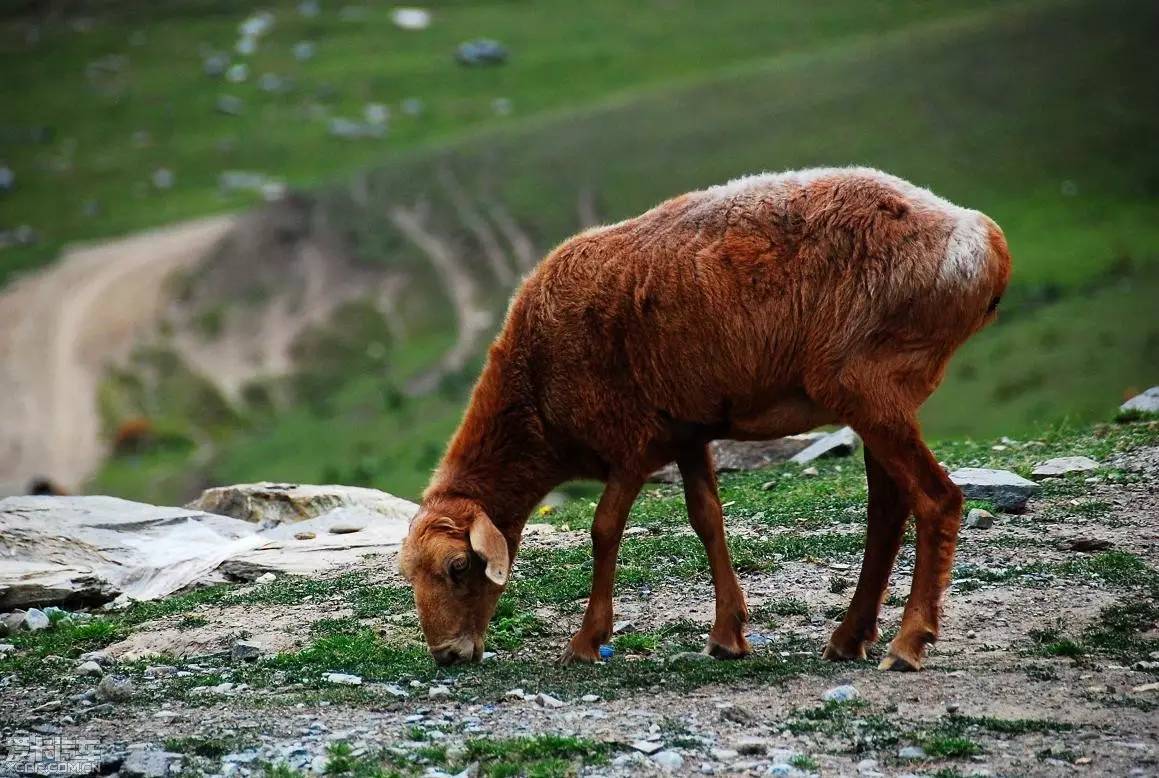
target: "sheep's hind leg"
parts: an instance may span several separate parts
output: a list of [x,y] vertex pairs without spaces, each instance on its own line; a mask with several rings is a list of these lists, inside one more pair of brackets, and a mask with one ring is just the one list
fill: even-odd
[[921,440],[916,420],[908,419],[888,424],[854,425],[871,451],[905,496],[915,516],[917,532],[916,563],[910,595],[903,613],[900,628],[879,668],[893,670],[920,670],[925,647],[937,639],[943,597],[949,583],[961,515],[962,495]]
[[576,662],[595,662],[598,658],[599,646],[610,637],[613,623],[613,607],[612,600],[618,552],[624,528],[633,502],[643,484],[640,478],[614,474],[610,477],[597,507],[592,528],[594,567],[591,593],[581,627],[571,639],[560,660],[565,664]]
[[868,647],[876,641],[878,633],[877,626],[880,607],[904,532],[909,506],[903,494],[867,446],[864,453],[869,494],[865,552],[857,588],[842,623],[833,633],[823,653],[823,658],[832,661],[865,659]]
[[732,566],[725,536],[723,517],[711,455],[707,447],[702,445],[689,449],[679,457],[677,462],[683,479],[686,504],[691,524],[703,543],[709,560],[716,598],[716,616],[706,649],[707,653],[719,659],[738,659],[750,653],[750,647],[744,635],[749,612]]

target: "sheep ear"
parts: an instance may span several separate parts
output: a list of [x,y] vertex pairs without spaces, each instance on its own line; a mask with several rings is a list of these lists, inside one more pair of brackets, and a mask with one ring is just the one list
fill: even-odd
[[497,585],[502,586],[507,582],[510,566],[508,547],[506,539],[484,512],[478,512],[475,517],[469,532],[470,547],[486,562],[486,577]]

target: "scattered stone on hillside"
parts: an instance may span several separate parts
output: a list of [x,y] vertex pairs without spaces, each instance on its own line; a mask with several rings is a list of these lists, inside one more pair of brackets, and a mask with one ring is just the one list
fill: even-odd
[[[824,433],[809,433],[765,441],[742,441],[720,440],[712,442],[710,446],[716,471],[721,472],[748,471],[761,469],[777,464],[785,462],[818,440],[824,437]],[[670,483],[677,483],[681,481],[678,467],[673,463],[654,473],[651,480]]]
[[762,756],[767,754],[771,742],[766,738],[755,736],[747,736],[736,740],[733,744],[733,748],[737,754],[751,756],[758,755]]
[[159,190],[169,190],[174,186],[175,180],[175,176],[172,170],[168,168],[162,167],[153,171],[151,178],[153,186]]
[[370,512],[367,518],[382,517],[408,521],[418,509],[415,504],[381,491],[362,487],[334,485],[311,485],[267,482],[254,483],[212,488],[205,491],[195,500],[187,504],[187,508],[248,521],[264,526],[272,526],[303,521],[316,518],[340,508],[363,508]]
[[535,695],[534,702],[541,707],[548,708],[560,708],[566,706],[565,702],[549,694],[548,694],[542,692]]
[[290,85],[288,80],[277,74],[268,72],[262,74],[258,80],[258,86],[260,90],[269,93],[278,93],[289,89]]
[[239,640],[234,642],[230,649],[230,656],[233,661],[244,661],[248,662],[255,661],[264,653],[263,647],[251,641]]
[[91,660],[80,663],[76,668],[76,675],[87,676],[93,675],[98,676],[104,674],[100,664],[94,661]]
[[431,18],[430,12],[423,8],[407,7],[400,7],[392,10],[391,15],[392,22],[401,29],[410,30],[423,30],[430,26]]
[[1019,513],[1023,511],[1029,498],[1040,489],[1038,484],[1009,471],[973,467],[957,469],[950,474],[951,480],[960,487],[964,496],[968,499],[982,500],[990,502],[1004,512]]
[[451,697],[451,691],[446,685],[434,685],[429,688],[427,696],[431,699],[445,699]]
[[316,54],[317,49],[315,41],[305,40],[294,44],[292,51],[295,61],[304,62],[313,59]]
[[419,98],[411,97],[403,100],[401,104],[401,109],[404,114],[408,116],[417,116],[422,114],[425,106],[424,101]]
[[11,643],[0,643],[0,656],[10,653],[15,651],[15,645]]
[[793,456],[790,460],[797,464],[806,464],[822,457],[849,456],[860,446],[860,438],[850,427],[846,426],[821,438]]
[[29,608],[24,615],[21,626],[26,630],[31,631],[38,631],[48,629],[51,625],[51,621],[46,613],[37,608]]
[[103,666],[106,666],[112,664],[112,657],[106,652],[101,650],[82,653],[79,659],[82,661],[93,661]]
[[1155,386],[1146,390],[1140,394],[1123,403],[1120,407],[1120,412],[1133,412],[1154,413],[1159,414],[1159,386]]
[[735,759],[739,756],[739,752],[735,749],[727,748],[721,748],[717,747],[710,750],[710,754],[712,758],[721,761],[731,761]]
[[1080,552],[1086,552],[1106,550],[1113,547],[1113,543],[1108,540],[1098,538],[1084,537],[1077,537],[1062,541],[1061,546],[1064,550]]
[[1037,479],[1048,477],[1061,476],[1079,472],[1086,472],[1098,469],[1099,465],[1095,460],[1084,456],[1069,456],[1050,459],[1036,466],[1031,475]]
[[475,66],[496,65],[504,63],[508,57],[508,51],[501,43],[492,39],[477,39],[461,43],[456,49],[455,58],[460,64],[467,66]]
[[205,75],[212,77],[219,77],[223,75],[229,67],[229,56],[220,52],[212,52],[203,59],[202,68]]
[[390,118],[390,110],[386,105],[379,103],[369,103],[364,108],[364,117],[367,122],[374,125],[384,125],[388,123]]
[[113,675],[105,675],[97,686],[95,695],[98,700],[106,702],[123,702],[131,699],[135,690],[132,682],[128,677]]
[[332,117],[328,124],[328,131],[331,136],[342,139],[351,140],[370,138],[381,138],[385,133],[385,126],[357,121],[343,117]]
[[508,98],[504,97],[498,97],[493,99],[491,104],[492,112],[498,116],[508,116],[512,113],[513,107],[512,101]]
[[248,79],[249,71],[248,65],[244,63],[237,63],[232,65],[226,70],[225,75],[226,80],[230,83],[238,84],[244,82]]
[[965,526],[972,529],[990,529],[994,523],[994,516],[987,510],[974,508],[976,509],[970,509],[966,517]]
[[654,754],[650,757],[652,761],[662,769],[666,771],[673,771],[681,769],[684,764],[683,757],[677,752],[670,750],[665,750]]
[[927,755],[923,748],[919,746],[908,746],[899,749],[898,756],[900,759],[911,760],[916,760],[925,759]]
[[253,582],[260,584],[264,584],[271,583],[277,580],[277,576],[273,572],[268,572],[264,574],[257,577]]
[[858,699],[860,695],[859,691],[852,685],[847,684],[834,687],[825,691],[822,696],[822,700],[826,702],[835,702],[840,703],[852,701]]
[[316,533],[307,531],[301,531],[294,534],[294,539],[302,541],[311,540],[316,538]]
[[622,620],[614,622],[612,632],[614,634],[620,634],[633,631],[635,628],[633,622],[626,620]]
[[244,102],[238,97],[231,95],[220,95],[217,99],[215,104],[216,110],[220,113],[233,116],[241,115],[244,111]]
[[631,748],[644,754],[649,756],[658,752],[664,748],[663,742],[658,740],[638,740],[630,743]]
[[323,673],[322,679],[327,682],[338,685],[349,685],[358,686],[362,685],[363,681],[362,677],[356,675],[336,672]]
[[165,778],[166,776],[179,774],[181,770],[182,755],[161,750],[152,749],[144,746],[130,748],[120,769],[120,775],[126,778]]
[[305,18],[312,18],[317,17],[320,12],[320,6],[317,0],[302,0],[297,7],[298,13]]
[[811,467],[804,468],[801,472],[802,475],[810,477],[814,477],[819,475],[819,471],[817,467],[809,466]]
[[598,702],[601,698],[601,696],[597,694],[590,694],[585,694],[581,697],[581,701],[585,703],[593,703]]
[[11,191],[15,185],[15,173],[5,164],[0,164],[0,191]]
[[23,623],[25,616],[24,611],[15,611],[7,613],[0,614],[0,636],[5,636],[13,633],[20,629]]

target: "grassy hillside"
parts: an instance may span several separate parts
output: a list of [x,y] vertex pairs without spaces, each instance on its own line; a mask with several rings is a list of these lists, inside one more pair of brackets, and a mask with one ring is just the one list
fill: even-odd
[[[483,264],[439,181],[440,170],[451,169],[480,202],[502,202],[542,252],[576,229],[585,192],[603,220],[629,216],[672,194],[755,170],[852,163],[880,166],[993,216],[1005,229],[1016,260],[1015,278],[1000,322],[965,348],[924,416],[932,436],[1020,434],[1052,419],[1097,417],[1125,391],[1158,381],[1159,326],[1151,302],[1159,295],[1159,160],[1150,148],[1159,128],[1153,85],[1159,74],[1150,34],[1159,18],[1153,3],[1062,2],[1007,5],[781,52],[687,82],[634,92],[592,108],[501,127],[455,143],[403,153],[361,176],[352,187],[335,187],[322,194],[364,261],[420,267],[424,259],[383,222],[386,204],[429,203],[432,223]],[[324,409],[301,406],[256,421],[222,445],[207,470],[210,481],[263,478],[360,480],[411,496],[417,493],[458,413],[469,375],[437,395],[383,406],[406,370],[382,378],[336,367],[329,375],[334,391]],[[114,461],[97,485],[122,490],[140,483],[129,464]],[[403,343],[393,345],[389,361],[414,362]],[[412,299],[413,307],[447,306],[443,301]],[[495,289],[494,304],[500,308],[505,292]]]
[[[402,30],[391,21],[392,4],[319,2],[317,16],[302,16],[298,1],[170,0],[150,3],[108,2],[74,4],[69,14],[48,20],[0,12],[0,160],[16,173],[16,189],[0,199],[0,230],[27,223],[42,236],[40,245],[0,250],[0,278],[50,259],[62,242],[112,235],[257,202],[257,193],[219,190],[219,175],[228,170],[254,171],[301,187],[328,181],[405,149],[488,127],[517,125],[527,117],[752,62],[962,13],[977,3],[903,0],[794,5],[722,3],[541,0],[532,5],[501,0],[432,3],[433,20],[428,30]],[[346,139],[329,133],[332,118],[362,120],[367,104],[384,104],[392,114],[384,138]],[[452,58],[459,42],[480,37],[498,39],[510,49],[508,64],[466,69]],[[240,22],[256,9],[268,9],[275,19],[250,56],[236,53]],[[203,63],[215,52],[249,68],[240,84],[205,74]],[[222,96],[241,100],[242,112],[231,116],[216,109]],[[293,48],[300,42],[314,43],[314,57],[299,62]],[[159,190],[153,176],[160,168],[172,172],[171,187]],[[261,78],[268,73],[280,82],[276,91],[263,90]],[[421,110],[406,112],[404,101],[421,100]]]

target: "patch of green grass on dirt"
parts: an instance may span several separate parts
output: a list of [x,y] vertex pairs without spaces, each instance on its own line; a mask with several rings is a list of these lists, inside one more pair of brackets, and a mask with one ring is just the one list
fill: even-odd
[[982,747],[970,739],[960,736],[937,734],[924,738],[921,742],[922,747],[928,756],[935,759],[963,759],[982,752]]
[[127,636],[128,630],[119,620],[94,616],[91,620],[83,621],[67,618],[56,620],[50,628],[32,632],[18,631],[5,638],[15,646],[16,650],[0,656],[0,674],[14,672],[29,681],[48,681],[55,677],[60,668],[46,663],[46,658],[55,656],[71,660],[83,653],[100,649]]
[[253,741],[247,738],[236,735],[213,736],[197,735],[193,736],[169,738],[164,741],[165,750],[173,752],[188,754],[213,759],[219,759],[228,754],[240,751],[252,745]]
[[1067,722],[1044,719],[1005,719],[987,716],[970,716],[954,714],[943,718],[941,726],[947,731],[955,733],[962,733],[978,730],[996,734],[1017,735],[1032,733],[1061,732],[1073,730],[1073,725]]

